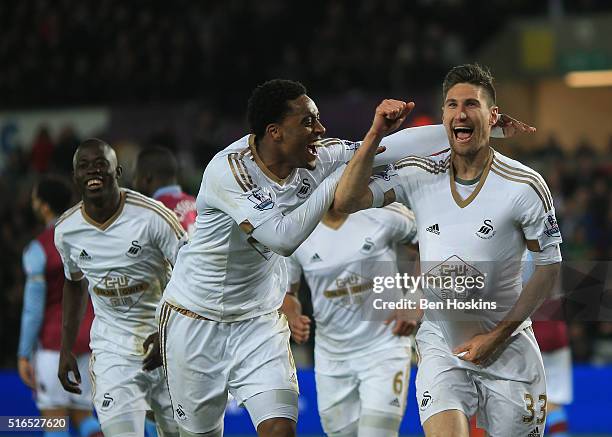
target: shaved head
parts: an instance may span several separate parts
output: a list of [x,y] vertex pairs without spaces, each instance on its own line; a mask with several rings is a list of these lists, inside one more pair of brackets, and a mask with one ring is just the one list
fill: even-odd
[[106,142],[97,138],[89,138],[81,143],[75,152],[73,156],[73,171],[76,167],[76,164],[81,153],[85,149],[94,148],[98,148],[102,149],[105,157],[109,162],[113,168],[117,168],[118,162],[115,150]]

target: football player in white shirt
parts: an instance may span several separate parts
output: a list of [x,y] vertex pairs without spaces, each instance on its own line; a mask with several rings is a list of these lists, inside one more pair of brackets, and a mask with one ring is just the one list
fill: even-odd
[[309,319],[303,315],[297,296],[302,271],[311,291],[314,317],[316,322],[315,343],[315,373],[319,414],[326,435],[334,437],[361,437],[396,436],[405,410],[410,368],[411,343],[408,337],[416,325],[414,321],[396,320],[393,326],[372,319],[372,299],[379,296],[373,292],[375,278],[394,276],[399,273],[397,262],[397,245],[414,243],[416,234],[416,224],[412,212],[403,205],[393,204],[385,208],[368,210],[349,215],[332,210],[326,214],[310,236],[287,260],[291,290],[286,296],[281,309],[287,316],[294,340],[299,343],[308,339]]
[[[457,280],[459,276],[444,271],[463,271],[463,280],[470,276],[473,287],[444,289],[434,284],[423,287],[424,295],[435,308],[427,306],[423,323],[416,337],[421,357],[416,383],[421,419],[427,436],[469,436],[468,418],[477,413],[479,425],[491,436],[534,436],[543,434],[546,412],[546,387],[541,355],[531,329],[529,317],[552,289],[560,268],[560,236],[550,193],[544,181],[537,172],[494,151],[489,145],[489,133],[498,116],[492,77],[488,71],[477,65],[463,65],[450,70],[444,82],[443,120],[452,151],[427,159],[410,157],[400,161],[383,177],[374,178],[369,184],[369,171],[376,146],[382,137],[375,124],[366,137],[369,149],[362,147],[348,166],[336,190],[335,207],[346,213],[394,201],[411,205],[417,219],[422,272],[429,276]],[[523,289],[521,282],[521,264],[526,248],[531,252],[536,265],[534,274]],[[476,312],[456,309],[457,302],[475,303]],[[480,277],[484,286],[475,286]]]
[[[238,140],[216,155],[205,170],[196,202],[197,209],[196,228],[189,245],[181,251],[160,307],[160,336],[169,389],[182,435],[204,434],[208,436],[222,436],[224,410],[229,389],[239,403],[244,403],[260,436],[291,436],[295,433],[298,389],[295,371],[289,347],[289,332],[286,321],[278,312],[287,289],[287,276],[283,256],[288,256],[307,238],[331,204],[335,188],[345,162],[352,158],[360,143],[333,139],[322,139],[325,132],[315,103],[306,95],[306,89],[298,82],[276,79],[257,87],[249,100],[247,115],[252,133]],[[409,153],[426,156],[443,149],[448,139],[442,126],[425,126],[396,132],[383,140],[386,150],[373,162],[377,165],[393,162]],[[387,101],[380,106],[378,117],[394,117],[385,134],[399,127],[414,105],[405,105],[398,111],[398,101]]]
[[82,316],[82,309],[86,299],[80,283],[87,280],[95,315],[91,330],[92,359],[90,365],[94,389],[94,404],[105,436],[143,437],[146,410],[154,410],[160,435],[179,435],[161,366],[155,311],[169,277],[172,264],[180,247],[186,242],[186,234],[173,212],[158,202],[134,191],[119,188],[118,182],[121,172],[114,150],[99,139],[89,139],[81,144],[73,157],[74,180],[83,200],[62,215],[56,224],[55,243],[63,261],[66,279],[64,288],[62,342],[58,375],[66,391],[78,393],[81,379],[75,358],[71,351]]

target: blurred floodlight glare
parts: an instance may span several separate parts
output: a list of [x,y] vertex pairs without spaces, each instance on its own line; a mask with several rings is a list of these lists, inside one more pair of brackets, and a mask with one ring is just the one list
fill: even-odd
[[565,83],[570,87],[578,88],[581,87],[595,87],[612,86],[612,70],[599,70],[597,71],[578,71],[567,73],[565,76]]

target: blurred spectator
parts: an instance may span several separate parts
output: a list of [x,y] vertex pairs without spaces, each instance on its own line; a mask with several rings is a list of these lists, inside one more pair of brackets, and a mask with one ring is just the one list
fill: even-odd
[[70,125],[65,125],[60,132],[53,155],[53,168],[56,173],[66,176],[72,176],[72,162],[73,156],[80,142],[80,140],[75,132],[74,127]]
[[30,162],[32,169],[37,173],[43,173],[48,170],[53,152],[54,146],[51,139],[48,126],[44,125],[39,128],[37,135],[32,145],[31,151]]

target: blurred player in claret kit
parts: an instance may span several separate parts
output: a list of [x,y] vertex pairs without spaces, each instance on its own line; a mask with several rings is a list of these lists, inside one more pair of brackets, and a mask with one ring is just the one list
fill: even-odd
[[[223,433],[223,415],[229,390],[239,403],[244,403],[260,436],[294,436],[297,417],[298,386],[289,346],[289,331],[286,320],[277,314],[288,287],[284,256],[291,255],[314,229],[330,206],[337,183],[346,162],[353,157],[361,143],[334,139],[323,139],[325,132],[315,103],[308,97],[302,83],[285,80],[272,80],[256,88],[249,101],[247,113],[251,133],[238,140],[216,155],[205,169],[197,201],[196,229],[189,244],[180,251],[172,277],[164,295],[160,316],[160,336],[169,389],[181,434],[219,436]],[[386,148],[369,166],[388,164],[410,154],[426,156],[444,149],[448,142],[444,128],[438,125],[402,130],[385,138],[382,143]],[[395,120],[384,133],[399,127],[412,107],[386,102],[379,110],[380,115],[392,111]]]
[[[89,334],[93,318],[92,306],[89,301],[73,349],[79,370],[84,375],[81,394],[66,393],[57,377],[57,370],[59,361],[62,318],[62,295],[64,283],[64,276],[61,258],[54,245],[54,230],[58,216],[72,205],[72,191],[68,183],[58,177],[46,176],[39,180],[35,185],[32,192],[32,208],[37,218],[45,224],[46,229],[25,248],[23,256],[23,266],[26,277],[18,354],[18,370],[22,381],[34,391],[36,404],[43,417],[69,416],[73,425],[82,437],[99,433],[100,427],[93,415],[93,405],[91,399],[91,381],[87,371],[90,357]],[[50,437],[61,437],[69,435],[68,431],[47,431],[44,435]]]
[[135,170],[134,183],[134,189],[145,195],[161,202],[168,208],[174,211],[185,230],[192,235],[197,213],[194,197],[183,192],[177,180],[178,176],[178,165],[176,157],[169,149],[159,146],[153,146],[142,150],[138,156]]
[[80,392],[81,379],[74,356],[71,352],[86,296],[81,287],[81,281],[87,280],[95,314],[91,332],[92,362],[90,367],[94,386],[94,404],[105,436],[144,436],[145,413],[151,409],[155,414],[158,433],[162,436],[178,435],[161,365],[155,311],[171,272],[171,265],[187,237],[175,214],[161,204],[139,193],[119,187],[118,181],[122,172],[113,149],[101,140],[89,138],[79,146],[73,158],[74,181],[83,200],[62,215],[56,224],[55,243],[62,258],[66,278],[64,287],[62,345],[58,375],[65,389],[74,393]]
[[[366,140],[349,164],[338,185],[333,207],[344,212],[351,212],[396,201],[410,205],[417,219],[421,267],[423,274],[434,276],[457,266],[478,271],[485,280],[480,288],[470,287],[468,293],[495,302],[495,308],[469,312],[454,309],[449,304],[457,294],[440,287],[423,286],[423,294],[435,307],[427,307],[416,339],[421,358],[416,380],[417,396],[421,421],[427,436],[469,436],[468,419],[477,413],[478,425],[492,436],[525,437],[540,436],[544,432],[547,399],[544,369],[529,317],[551,291],[558,275],[561,260],[560,247],[561,239],[549,190],[541,176],[533,170],[494,151],[489,144],[490,130],[499,117],[491,75],[484,67],[472,64],[455,67],[446,76],[443,86],[443,121],[452,150],[429,158],[409,157],[399,161],[388,171],[370,180],[370,167],[382,134],[378,129],[392,122],[381,117],[366,136]],[[522,288],[521,263],[527,249],[531,252],[536,266],[530,281]],[[437,269],[448,264],[449,269]]]
[[409,336],[416,326],[416,322],[396,319],[397,312],[391,312],[388,322],[394,321],[392,325],[369,319],[372,314],[367,308],[374,296],[373,281],[375,277],[395,277],[398,273],[396,245],[415,243],[416,225],[412,212],[403,205],[393,204],[384,208],[362,211],[352,215],[344,214],[332,210],[326,214],[310,236],[287,260],[291,290],[285,298],[281,309],[287,316],[293,339],[300,344],[308,339],[310,320],[301,313],[301,306],[297,298],[302,271],[311,291],[316,328],[315,339],[315,373],[319,413],[324,431],[329,436],[392,437],[397,435],[405,409],[410,370],[411,346]]

